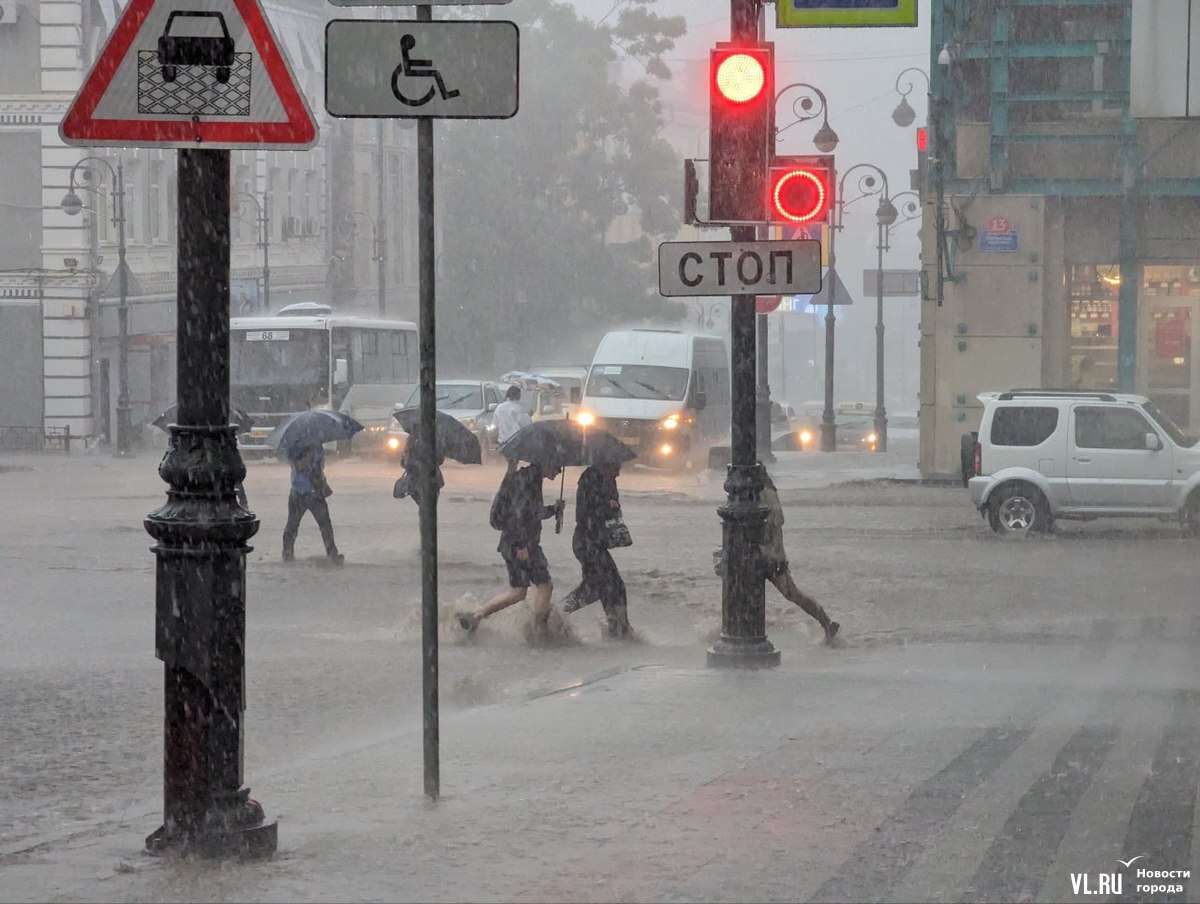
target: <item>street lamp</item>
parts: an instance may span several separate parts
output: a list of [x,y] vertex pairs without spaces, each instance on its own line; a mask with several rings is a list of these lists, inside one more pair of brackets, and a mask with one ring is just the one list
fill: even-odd
[[[90,183],[95,177],[94,171],[86,163],[98,164],[108,171],[114,185],[111,221],[118,229],[118,260],[117,269],[119,292],[118,321],[119,329],[119,349],[117,419],[117,457],[131,456],[131,428],[129,386],[128,271],[126,262],[125,211],[125,197],[122,159],[117,157],[116,169],[103,157],[87,156],[75,163],[69,172],[69,189],[59,205],[68,216],[77,216],[84,208],[83,202],[76,193],[76,174],[82,166],[82,180]],[[96,187],[80,184],[80,189],[95,193],[100,190]]]
[[[820,443],[821,451],[836,452],[836,417],[834,409],[834,307],[836,303],[836,272],[835,235],[843,228],[844,212],[845,208],[864,197],[879,195],[880,203],[876,211],[877,225],[891,217],[889,222],[894,221],[895,211],[888,198],[886,173],[874,164],[861,163],[852,166],[844,172],[840,180],[831,217],[829,236],[829,300],[827,305],[824,409],[822,415]],[[881,183],[877,188],[875,176],[868,173],[862,174],[858,180],[859,195],[846,201],[845,185],[849,175],[860,169],[871,169],[880,176]],[[877,365],[879,361],[879,352],[877,348]]]
[[792,111],[796,118],[786,125],[775,130],[776,142],[782,141],[781,134],[795,125],[821,117],[822,125],[815,134],[813,140],[814,146],[822,153],[831,153],[836,147],[839,141],[837,133],[830,127],[828,119],[828,106],[825,94],[818,88],[808,83],[796,82],[787,85],[776,93],[775,102],[777,107],[784,94],[793,89],[800,89],[801,93],[792,103]]
[[268,195],[264,193],[261,204],[255,196],[245,192],[239,192],[234,197],[235,214],[242,199],[247,200],[253,204],[256,212],[256,224],[259,234],[257,243],[263,250],[263,309],[269,311],[270,307],[269,256],[269,243],[270,239]]
[[[775,130],[776,142],[782,141],[781,135],[792,126],[821,117],[822,124],[813,137],[814,146],[822,153],[832,153],[839,142],[838,134],[829,126],[827,97],[822,90],[809,83],[796,82],[786,85],[776,93],[776,106],[787,92],[797,89],[800,93],[792,102],[793,121]],[[758,446],[767,460],[774,460],[771,451],[771,431],[770,392],[768,382],[768,315],[758,315],[758,334],[757,338],[759,394],[758,398],[757,425]],[[826,361],[826,407],[829,411],[829,426],[822,425],[821,445],[822,451],[835,451],[836,446],[832,410],[834,344],[836,320],[831,296],[825,319]],[[829,236],[830,273],[833,267],[833,232],[831,228]]]
[[916,112],[908,102],[908,96],[914,88],[914,84],[912,80],[905,81],[905,87],[901,89],[901,83],[907,73],[914,73],[925,78],[927,90],[929,86],[929,77],[927,73],[918,67],[910,67],[901,71],[897,77],[894,89],[901,95],[901,99],[891,114],[894,122],[903,129],[915,122]]

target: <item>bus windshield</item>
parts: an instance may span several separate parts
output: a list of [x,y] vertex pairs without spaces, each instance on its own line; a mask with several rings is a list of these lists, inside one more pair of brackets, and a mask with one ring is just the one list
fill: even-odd
[[619,365],[598,364],[592,367],[586,392],[588,396],[607,398],[624,398],[679,401],[683,399],[686,391],[689,373],[688,369],[684,368],[631,364]]
[[[438,382],[436,386],[436,408],[442,410],[468,410],[479,411],[484,407],[482,397],[480,383],[444,383]],[[405,407],[414,407],[420,405],[420,391],[419,387],[412,392]]]
[[329,351],[329,333],[323,330],[234,330],[231,335],[231,403],[249,412],[278,412],[303,410],[311,405],[323,403],[328,392],[330,374]]

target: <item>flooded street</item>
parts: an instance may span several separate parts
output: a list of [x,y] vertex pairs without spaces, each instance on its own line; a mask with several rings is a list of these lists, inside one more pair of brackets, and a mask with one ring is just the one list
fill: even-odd
[[[153,657],[153,558],[138,519],[155,506],[162,487],[147,458],[8,459],[0,480],[15,505],[1,529],[5,615],[0,722],[6,777],[0,808],[0,864],[19,900],[44,896],[53,864],[64,863],[57,899],[316,898],[323,884],[351,868],[356,896],[451,900],[492,887],[489,898],[686,899],[703,888],[712,899],[844,900],[1056,899],[1070,890],[1068,872],[1096,871],[1158,845],[1156,858],[1189,867],[1198,763],[1191,733],[1200,689],[1195,653],[1200,637],[1191,579],[1194,545],[1175,526],[1151,521],[1065,523],[1049,538],[998,540],[956,487],[927,487],[871,477],[906,468],[903,441],[871,470],[848,455],[835,459],[845,481],[828,486],[827,456],[784,454],[773,469],[787,510],[785,536],[797,582],[843,624],[839,647],[823,647],[818,625],[767,587],[768,636],[783,652],[783,668],[754,676],[708,671],[703,654],[720,630],[720,586],[709,556],[718,543],[719,480],[636,468],[621,477],[622,501],[635,546],[617,551],[637,642],[603,640],[598,603],[572,615],[562,644],[543,650],[526,646],[527,603],[497,614],[468,639],[453,617],[501,589],[505,575],[486,513],[501,467],[447,467],[440,511],[443,802],[420,816],[420,565],[413,503],[389,496],[396,468],[371,460],[332,461],[330,510],[346,566],[327,567],[313,523],[302,525],[294,564],[279,560],[288,471],[275,462],[250,463],[246,492],[262,523],[248,565],[246,785],[280,821],[280,857],[271,867],[227,868],[197,884],[139,853],[139,839],[156,826],[161,806],[162,665]],[[718,867],[746,841],[735,825],[788,826],[787,855]],[[543,538],[558,601],[579,579],[568,539],[548,528]],[[585,850],[593,818],[599,838],[620,832],[622,845],[547,870],[546,859],[569,831],[569,851]],[[384,836],[407,867],[349,867]],[[453,883],[442,872],[479,843],[498,876],[472,866]],[[496,819],[510,824],[513,846],[493,850]],[[710,852],[694,876],[684,867],[699,846]],[[403,894],[386,877],[415,876]],[[103,887],[85,880],[96,869],[110,877]],[[322,880],[303,864],[319,857]],[[578,470],[566,477],[569,507]]]

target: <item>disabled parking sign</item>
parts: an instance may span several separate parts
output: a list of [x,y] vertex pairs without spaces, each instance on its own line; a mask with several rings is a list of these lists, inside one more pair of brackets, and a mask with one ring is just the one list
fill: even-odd
[[87,146],[100,145],[231,148],[271,146],[295,148],[311,147],[317,140],[317,126],[257,0],[131,0],[59,127],[60,135],[67,144]]
[[519,97],[519,32],[515,23],[507,21],[379,21],[361,20],[332,20],[326,26],[326,109],[332,116],[350,118],[510,118],[517,113]]

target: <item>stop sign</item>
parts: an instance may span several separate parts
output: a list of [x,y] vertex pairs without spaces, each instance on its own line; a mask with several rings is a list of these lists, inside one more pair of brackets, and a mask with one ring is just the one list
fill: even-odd
[[782,299],[782,295],[772,295],[768,296],[756,296],[756,300],[755,304],[756,314],[766,314],[774,311],[780,306]]

